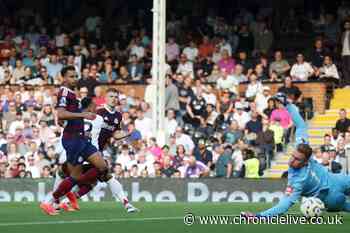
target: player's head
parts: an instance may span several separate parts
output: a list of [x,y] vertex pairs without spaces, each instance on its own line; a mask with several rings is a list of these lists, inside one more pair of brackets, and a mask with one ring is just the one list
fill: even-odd
[[61,74],[63,79],[63,83],[66,85],[70,88],[74,88],[74,87],[76,84],[77,80],[77,76],[76,71],[74,67],[75,66],[66,66],[61,70]]
[[113,108],[117,105],[118,101],[118,92],[117,90],[113,88],[109,88],[106,93],[106,102],[109,107]]
[[81,102],[82,107],[83,111],[91,112],[95,112],[96,110],[96,105],[92,99],[93,98],[87,97],[86,97],[82,99]]
[[289,161],[289,166],[293,168],[298,169],[303,167],[307,165],[310,158],[312,154],[312,148],[307,144],[299,144],[294,152],[293,152]]

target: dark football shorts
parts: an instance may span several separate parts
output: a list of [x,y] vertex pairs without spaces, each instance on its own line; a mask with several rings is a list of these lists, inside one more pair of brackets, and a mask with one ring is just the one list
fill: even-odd
[[98,151],[96,147],[92,145],[90,141],[86,138],[78,138],[66,139],[62,138],[62,144],[66,152],[67,162],[68,162],[74,166],[81,164],[85,161],[92,155]]

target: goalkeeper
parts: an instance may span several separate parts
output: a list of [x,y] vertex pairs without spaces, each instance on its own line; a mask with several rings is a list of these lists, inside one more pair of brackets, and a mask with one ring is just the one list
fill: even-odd
[[346,202],[346,198],[350,193],[350,176],[340,174],[336,174],[328,172],[325,167],[324,167],[311,158],[312,152],[312,148],[307,144],[299,144],[291,156],[289,163],[288,176],[288,184],[284,196],[277,205],[269,209],[255,215],[247,212],[241,214],[250,217],[250,216],[265,217],[274,216],[286,213],[290,207],[298,201],[302,197],[316,197],[323,201],[328,212],[339,212],[341,211],[350,212],[350,202]]

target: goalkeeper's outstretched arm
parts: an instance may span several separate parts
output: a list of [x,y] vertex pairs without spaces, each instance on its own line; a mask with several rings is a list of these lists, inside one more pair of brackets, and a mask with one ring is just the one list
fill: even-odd
[[[290,187],[288,187],[287,190],[287,194],[280,200],[278,204],[271,208],[262,212],[258,213],[257,216],[261,216],[265,217],[274,216],[280,215],[286,213],[292,205],[293,205],[300,199],[301,195],[301,190],[294,190]],[[291,190],[289,194],[288,189],[292,189]]]

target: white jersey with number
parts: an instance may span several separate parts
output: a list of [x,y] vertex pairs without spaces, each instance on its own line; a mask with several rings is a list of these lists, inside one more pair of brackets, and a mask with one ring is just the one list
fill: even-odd
[[91,143],[98,149],[99,149],[98,142],[98,140],[104,121],[101,115],[96,115],[96,118],[93,120],[84,120],[84,130],[91,138]]

